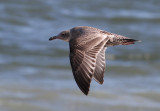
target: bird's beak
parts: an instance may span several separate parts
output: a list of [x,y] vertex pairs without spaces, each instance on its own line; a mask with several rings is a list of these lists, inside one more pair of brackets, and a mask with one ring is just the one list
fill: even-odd
[[50,37],[49,40],[49,41],[57,39],[57,36],[52,36],[54,37]]

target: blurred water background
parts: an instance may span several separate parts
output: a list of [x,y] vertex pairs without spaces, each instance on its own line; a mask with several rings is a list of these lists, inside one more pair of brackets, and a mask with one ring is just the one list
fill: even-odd
[[[0,0],[0,111],[81,111],[160,111],[160,30],[160,0],[80,0]],[[93,79],[91,86],[89,95],[85,96],[79,89],[75,82],[72,74],[68,54],[69,56],[69,50],[68,43],[58,40],[50,42],[48,41],[49,37],[57,34],[61,31],[71,28],[75,26],[91,26],[136,39],[143,41],[134,45],[126,46],[118,46],[108,48],[106,53],[107,63],[104,81],[104,85],[99,85]]]

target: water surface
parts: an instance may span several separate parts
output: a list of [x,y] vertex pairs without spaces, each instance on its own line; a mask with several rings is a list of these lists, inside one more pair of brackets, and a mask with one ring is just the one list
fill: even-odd
[[[68,110],[73,111],[88,111],[90,110],[95,111],[99,110],[104,111],[160,111],[160,74],[160,55],[159,51],[160,47],[160,6],[160,0],[110,0],[92,0],[92,2],[89,0],[60,0],[56,1],[50,0],[34,0],[30,1],[22,0],[1,0],[0,3],[0,82],[0,111],[64,111]],[[49,37],[57,34],[61,31],[71,28],[75,26],[91,26],[136,39],[143,41],[135,45],[125,46],[118,46],[108,48],[106,53],[107,63],[104,81],[104,85],[99,85],[93,79],[91,86],[89,96],[84,96],[77,86],[75,82],[71,71],[69,57],[69,48],[68,43],[58,40],[50,42],[48,41]]]

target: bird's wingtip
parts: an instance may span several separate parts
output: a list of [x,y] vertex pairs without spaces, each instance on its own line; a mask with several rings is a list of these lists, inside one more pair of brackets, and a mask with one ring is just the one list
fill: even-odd
[[89,88],[88,90],[82,90],[83,94],[84,93],[87,97],[89,93]]

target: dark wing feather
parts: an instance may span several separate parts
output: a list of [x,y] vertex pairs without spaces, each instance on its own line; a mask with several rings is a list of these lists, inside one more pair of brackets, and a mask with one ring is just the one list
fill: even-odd
[[[104,46],[107,40],[109,39],[105,38],[96,38],[91,40],[87,42],[85,43],[87,44],[82,44],[82,41],[80,46],[74,39],[70,41],[70,61],[72,69],[73,74],[76,82],[79,87],[83,93],[87,95],[89,91],[91,80],[95,70],[96,64],[96,62],[97,56],[100,51]],[[99,43],[94,43],[94,42],[98,42]],[[97,44],[99,45],[96,45]]]
[[[72,71],[76,82],[79,87],[83,93],[87,95],[89,91],[90,84],[92,76],[94,72],[95,66],[95,59],[94,57],[90,57],[90,55],[88,54],[86,54],[86,52],[76,49],[74,50],[72,50],[70,56],[70,60],[72,68]],[[95,56],[95,54],[91,55],[94,56]]]
[[106,65],[105,60],[105,52],[107,47],[104,47],[99,53],[97,56],[96,65],[95,71],[94,74],[94,78],[98,83],[103,84],[103,83],[104,79],[103,81],[104,76],[105,66]]

